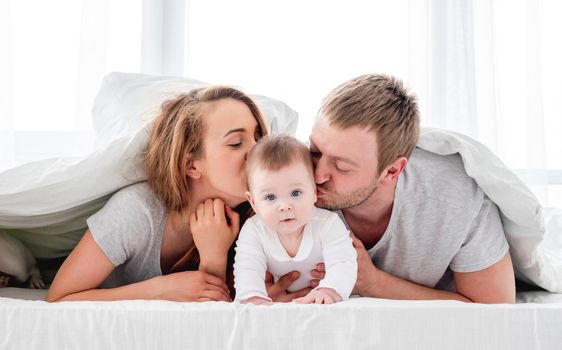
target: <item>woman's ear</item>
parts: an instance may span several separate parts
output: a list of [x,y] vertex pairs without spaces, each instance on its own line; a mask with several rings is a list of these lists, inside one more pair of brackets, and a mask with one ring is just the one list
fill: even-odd
[[197,179],[201,178],[202,174],[200,170],[200,165],[198,160],[194,160],[189,158],[190,157],[186,157],[184,162],[187,176],[188,176],[194,179]]

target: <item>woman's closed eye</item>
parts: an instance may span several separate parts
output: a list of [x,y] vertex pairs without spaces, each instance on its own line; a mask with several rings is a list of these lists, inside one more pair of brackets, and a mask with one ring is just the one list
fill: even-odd
[[239,148],[242,144],[242,142],[237,142],[239,143],[232,143],[228,144],[229,147],[234,148]]

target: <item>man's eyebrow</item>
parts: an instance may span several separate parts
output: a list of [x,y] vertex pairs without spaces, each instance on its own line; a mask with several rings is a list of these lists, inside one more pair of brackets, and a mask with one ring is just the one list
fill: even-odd
[[[336,161],[341,161],[352,165],[357,167],[359,164],[349,159],[344,157],[338,156],[326,155],[329,156],[327,157]],[[310,142],[309,148],[312,153],[320,153],[311,138],[309,138]]]
[[227,132],[223,137],[225,137],[232,133],[241,132],[246,132],[246,129],[244,128],[236,128],[238,129],[233,129]]
[[359,166],[359,164],[347,158],[335,156],[329,156],[329,158],[331,158],[335,160],[336,161],[341,161],[350,164],[354,166]]

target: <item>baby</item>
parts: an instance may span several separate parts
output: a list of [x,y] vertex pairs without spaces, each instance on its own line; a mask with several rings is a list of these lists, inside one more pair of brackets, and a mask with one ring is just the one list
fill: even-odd
[[320,262],[324,261],[326,272],[325,277],[307,296],[294,300],[299,303],[309,303],[328,304],[348,299],[356,282],[357,272],[356,252],[348,231],[337,214],[313,206],[317,199],[313,171],[313,166],[308,147],[290,136],[270,136],[260,140],[248,155],[246,165],[249,190],[246,195],[256,215],[247,220],[240,232],[237,242],[234,269],[236,300],[258,304],[270,303],[264,280],[266,271],[270,272],[276,281],[282,276],[295,270],[300,272],[300,278],[291,285],[290,292],[309,286],[311,278],[310,273]]
[[27,281],[30,288],[40,289],[45,287],[39,270],[36,265],[36,261],[31,253],[20,241],[8,234],[0,230],[0,287],[6,287],[10,281],[10,277],[14,277],[16,281],[22,283]]

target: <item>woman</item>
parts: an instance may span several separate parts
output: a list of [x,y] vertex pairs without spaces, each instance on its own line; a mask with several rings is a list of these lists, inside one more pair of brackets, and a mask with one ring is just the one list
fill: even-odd
[[[148,181],[130,186],[117,192],[100,211],[87,220],[89,229],[58,271],[48,293],[47,301],[87,300],[160,299],[183,301],[231,301],[226,281],[226,269],[228,252],[239,231],[239,215],[231,209],[245,201],[246,181],[244,171],[245,157],[256,141],[268,132],[258,107],[250,98],[236,89],[225,87],[210,87],[195,90],[163,104],[161,113],[153,123],[146,156]],[[199,270],[176,272],[195,260],[199,260]]]

